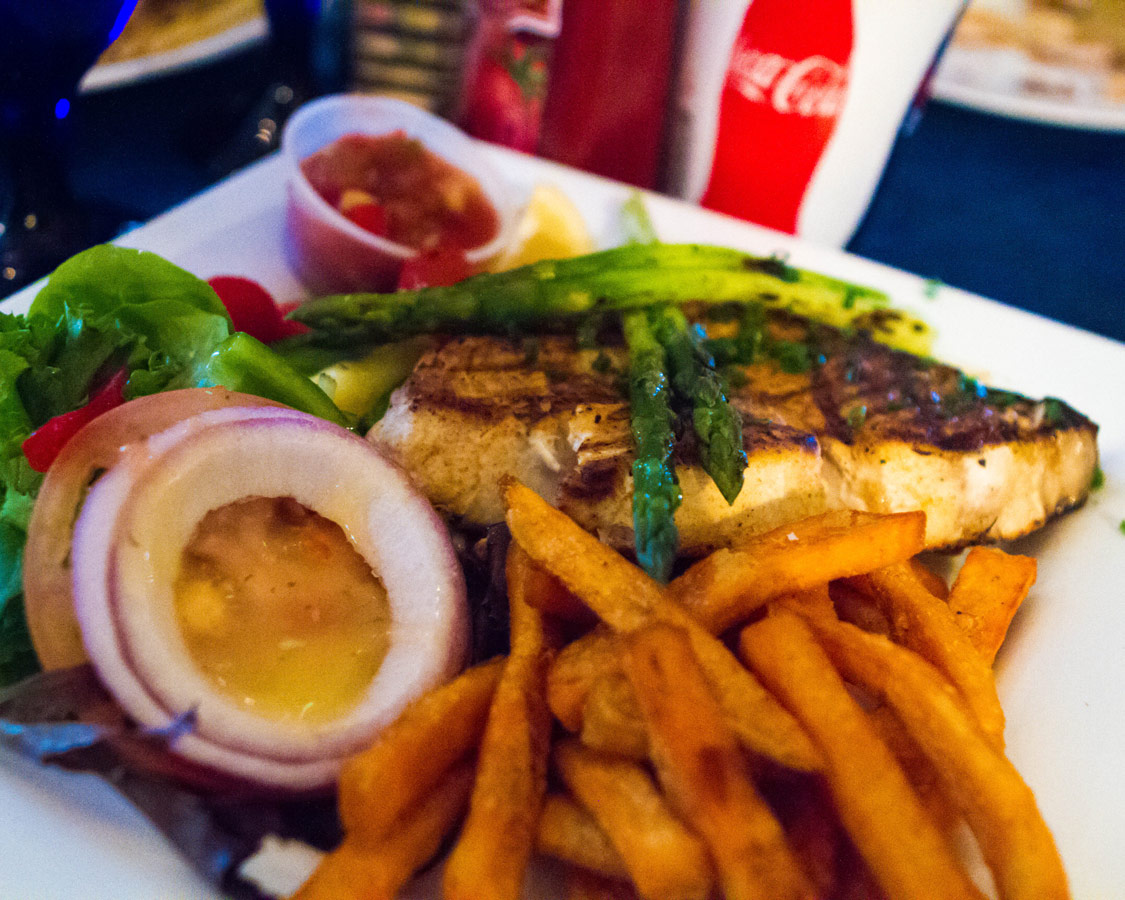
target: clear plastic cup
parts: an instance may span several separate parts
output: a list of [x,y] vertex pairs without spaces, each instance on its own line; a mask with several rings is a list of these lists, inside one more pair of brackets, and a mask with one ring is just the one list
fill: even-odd
[[286,250],[290,267],[312,294],[393,290],[403,263],[420,252],[414,248],[384,239],[351,222],[316,192],[301,171],[300,161],[349,133],[379,136],[401,131],[453,165],[474,177],[497,211],[500,226],[492,241],[466,251],[469,263],[480,264],[495,255],[510,242],[519,210],[512,188],[502,178],[479,144],[451,124],[406,102],[380,97],[356,95],[333,95],[316,100],[299,108],[284,126],[280,150],[287,166]]

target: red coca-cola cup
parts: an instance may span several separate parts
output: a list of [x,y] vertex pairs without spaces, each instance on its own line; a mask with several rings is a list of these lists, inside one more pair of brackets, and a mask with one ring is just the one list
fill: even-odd
[[845,244],[864,213],[902,121],[962,9],[962,0],[696,0],[691,4],[674,109],[669,191],[701,204],[785,232],[836,245]]

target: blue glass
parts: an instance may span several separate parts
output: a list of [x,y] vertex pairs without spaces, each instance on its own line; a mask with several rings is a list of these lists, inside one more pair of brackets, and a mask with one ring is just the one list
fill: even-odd
[[122,31],[138,0],[0,0],[0,267],[0,296],[43,274],[71,254],[109,235],[99,234],[84,211],[77,207],[67,188],[62,164],[71,102],[81,78],[107,46]]

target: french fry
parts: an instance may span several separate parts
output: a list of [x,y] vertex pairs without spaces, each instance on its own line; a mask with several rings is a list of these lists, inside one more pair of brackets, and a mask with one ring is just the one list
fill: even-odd
[[1038,566],[1033,558],[1006,553],[996,548],[974,547],[968,553],[956,577],[947,601],[959,625],[967,634],[970,641],[989,665],[993,663],[1013,618],[1035,581]]
[[861,578],[890,621],[895,640],[923,656],[943,672],[960,692],[987,734],[997,747],[1003,748],[1004,716],[990,666],[982,659],[948,605],[928,592],[920,583],[908,565],[896,564],[875,571]]
[[619,668],[617,638],[603,627],[567,644],[555,657],[548,676],[548,702],[553,714],[565,728],[580,735],[583,744],[591,748],[639,759],[647,759],[648,743],[642,720],[626,678]]
[[628,680],[615,660],[595,681],[587,696],[583,711],[580,739],[584,745],[593,749],[643,761],[648,759],[649,745],[644,721]]
[[346,762],[341,772],[338,789],[340,819],[347,833],[369,844],[386,835],[397,819],[420,802],[456,762],[476,749],[483,731],[491,700],[505,662],[503,657],[467,670],[452,681],[431,691],[412,702],[369,748]]
[[[729,619],[754,611],[774,597],[850,575],[861,574],[893,559],[905,559],[920,548],[925,522],[919,513],[878,516],[864,513],[834,512],[811,518],[755,538],[739,551],[717,551],[670,584],[669,589],[710,631],[722,630]],[[609,654],[602,643],[608,641],[603,630],[599,638],[589,635],[570,644],[561,651],[550,674],[548,693],[552,711],[568,730],[576,732],[581,728],[582,708],[590,686]],[[722,603],[736,603],[745,592],[745,605],[739,614],[722,614]],[[853,541],[848,530],[851,525],[859,529],[858,539]],[[841,558],[856,552],[858,561],[851,564]],[[796,554],[790,566],[784,562],[785,554]],[[894,538],[889,549],[881,544],[888,537]],[[819,556],[827,543],[827,558]]]
[[694,650],[737,736],[749,748],[794,769],[814,770],[821,764],[818,753],[794,718],[782,708],[719,640],[702,628],[680,604],[668,598],[659,584],[525,486],[513,481],[506,486],[507,520],[514,540],[537,562],[553,574],[615,631],[629,633],[653,621],[664,621],[686,629]]
[[833,511],[771,531],[736,549],[716,551],[693,566],[669,585],[669,595],[680,601],[706,629],[716,634],[737,624],[776,596],[825,584],[834,579],[863,574],[896,562],[905,561],[921,551],[924,545],[925,517],[922,511],[882,515],[851,511]]
[[564,875],[565,892],[563,900],[636,900],[637,893],[629,882],[606,877],[598,873],[572,867]]
[[836,618],[836,613],[832,597],[827,584],[822,586],[784,595],[771,602],[767,609],[767,615],[772,615],[783,609],[790,609],[799,614],[807,616],[816,615]]
[[725,725],[720,708],[693,653],[690,639],[682,629],[658,622],[624,638],[622,663],[644,717],[658,779],[683,817],[702,836],[711,851],[724,897],[728,900],[806,900],[816,894],[785,839],[783,829],[754,785],[749,768],[732,732]]
[[392,900],[417,871],[436,854],[447,834],[452,830],[465,807],[473,783],[473,765],[468,761],[455,766],[412,808],[406,811],[380,841],[370,843],[349,834],[341,845],[324,857],[308,881],[293,895],[292,900]]
[[845,851],[845,837],[836,815],[831,799],[821,778],[815,776],[788,780],[782,785],[767,785],[762,787],[783,825],[788,842],[801,861],[804,870],[812,882],[817,897],[839,898],[838,884],[841,858]]
[[723,643],[689,621],[672,623],[686,627],[694,651],[716,696],[728,724],[744,746],[789,768],[804,771],[816,771],[823,767],[823,757],[797,719],[784,709],[749,670],[745,669]]
[[[1062,863],[1028,789],[1002,753],[1003,719],[989,665],[1034,577],[1034,561],[994,551],[972,550],[952,588],[915,558],[925,532],[923,514],[828,513],[757,538],[735,551],[719,551],[664,587],[519,483],[508,482],[504,490],[513,540],[507,561],[512,642],[509,656],[477,667],[412,703],[369,750],[346,763],[338,803],[346,836],[298,893],[297,900],[389,900],[436,851],[467,807],[465,822],[444,870],[445,900],[518,900],[532,851],[559,859],[569,900],[665,900],[858,898],[874,884],[887,899],[983,899],[959,864],[949,836],[954,820],[968,822],[995,877],[1000,900],[1067,900]],[[574,734],[554,747],[554,766],[570,794],[544,797],[552,712]],[[545,623],[557,618],[598,626],[557,653]],[[765,607],[768,615],[739,634],[745,668],[716,635]],[[780,792],[794,786],[832,800],[794,813]],[[768,770],[758,785],[744,748],[798,772]],[[842,679],[885,702],[865,713]],[[905,646],[839,621],[837,611],[890,634]]]
[[740,648],[746,661],[797,715],[817,741],[827,761],[825,775],[841,819],[856,846],[890,900],[901,898],[977,898],[982,897],[957,862],[956,855],[936,825],[930,820],[893,755],[882,741],[803,621],[788,610],[777,610],[775,614],[741,631]]
[[958,696],[937,670],[920,657],[878,635],[869,634],[849,624],[817,618],[808,621],[819,642],[847,679],[880,696],[895,712],[918,745],[934,763],[946,793],[964,815],[995,878],[1002,900],[1066,900],[1069,896],[1065,873],[1052,837],[1039,812],[1033,795],[1014,767],[981,730]]
[[628,870],[606,834],[591,814],[566,794],[549,794],[544,800],[537,832],[536,849],[541,853],[617,880],[628,880]]
[[645,769],[635,762],[588,750],[571,738],[556,745],[554,755],[556,767],[568,788],[597,821],[622,859],[639,894],[647,900],[706,900],[715,881],[706,847],[672,812]]
[[916,557],[906,561],[919,582],[932,594],[942,600],[947,600],[950,592],[950,587],[943,578],[928,567]]
[[937,768],[918,746],[898,717],[889,706],[883,705],[868,712],[872,723],[881,738],[894,755],[903,769],[931,818],[948,834],[961,822],[960,812],[946,797]]
[[526,592],[526,603],[541,612],[575,624],[587,627],[593,626],[597,621],[596,615],[554,576],[537,564],[529,559],[523,565],[530,568],[526,577],[534,582]]
[[[939,826],[948,832],[959,817],[942,793],[934,767],[918,748],[892,711],[885,706],[879,706],[867,712],[871,722],[879,736],[896,758],[927,811]],[[831,587],[843,589],[830,592],[828,586],[781,597],[771,603],[768,609],[771,615],[782,609],[791,611],[805,618],[820,618],[835,622],[842,597],[849,613],[858,613],[860,619],[869,620],[873,601],[857,589],[843,581]],[[873,610],[879,624],[886,626],[886,620],[878,610]],[[877,632],[885,634],[885,628]]]
[[525,872],[534,844],[545,787],[551,723],[545,697],[545,675],[550,655],[541,612],[529,605],[528,596],[541,589],[550,576],[538,569],[516,544],[508,552],[507,577],[510,608],[511,650],[494,693],[478,755],[477,772],[465,823],[444,870],[443,891],[444,900],[517,900],[521,892]]
[[577,732],[581,729],[584,705],[592,686],[603,671],[615,665],[616,642],[612,632],[601,627],[564,646],[555,657],[548,673],[547,684],[548,704],[553,714],[568,731]]
[[869,868],[853,846],[849,845],[844,848],[843,856],[838,862],[837,878],[838,886],[835,894],[831,895],[834,900],[881,900],[885,897]]
[[506,485],[507,522],[513,538],[538,563],[554,575],[573,593],[588,606],[615,632],[628,632],[643,626],[655,618],[659,609],[670,605],[660,585],[606,544],[584,530],[565,514],[555,509],[532,490],[512,480]]
[[891,629],[889,621],[871,594],[864,591],[860,578],[848,580],[839,580],[829,584],[829,592],[839,618],[857,625],[865,630],[886,635],[890,635]]
[[[864,565],[837,564],[830,572],[819,567],[822,561],[816,558],[817,541],[826,534],[828,542],[838,541],[835,553],[841,556],[854,548],[843,539],[849,522],[859,524],[867,540],[878,540],[890,533],[899,539],[889,555],[866,548],[860,558],[874,564],[917,549],[924,525],[916,513],[877,518],[868,514],[836,512],[812,518],[754,539],[742,550],[749,556],[739,559],[747,570],[747,611],[754,610],[778,595],[825,583],[829,579],[863,571]],[[582,728],[583,707],[592,684],[612,656],[609,646],[611,641],[604,630],[597,630],[561,649],[548,680],[548,696],[552,711],[568,730],[576,732]],[[694,567],[669,586],[669,591],[676,591],[690,611],[707,613],[708,604],[715,602],[704,582],[714,577],[716,590],[721,586],[723,565],[717,573],[709,561],[726,551],[720,551]],[[780,554],[798,552],[802,559],[812,555],[814,566],[802,569],[786,584],[776,558]],[[725,622],[721,615],[700,624],[717,628]],[[766,555],[760,564],[748,555],[759,551]],[[788,540],[790,532],[798,538],[796,542]],[[731,572],[732,579],[740,577],[739,572]],[[846,583],[840,582],[841,589],[847,589]],[[697,589],[702,593],[697,596],[691,592]]]

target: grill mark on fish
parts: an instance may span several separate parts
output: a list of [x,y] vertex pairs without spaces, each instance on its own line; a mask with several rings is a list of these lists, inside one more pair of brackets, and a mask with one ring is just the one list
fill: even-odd
[[864,425],[875,429],[881,436],[947,450],[970,452],[987,446],[1049,435],[1061,429],[1096,427],[1084,416],[1062,402],[1053,407],[1055,415],[1048,421],[1037,411],[1044,402],[1010,394],[1007,406],[1000,407],[986,395],[974,394],[963,373],[951,366],[921,359],[873,341],[865,332],[848,339],[838,332],[820,346],[827,360],[812,373],[812,392],[818,409],[824,417],[826,433],[850,445],[854,442],[858,429],[849,423],[848,411],[861,407],[865,410]]
[[520,341],[503,339],[454,338],[445,342],[420,360],[411,377],[415,401],[468,416],[488,420],[510,415],[531,421],[537,421],[582,403],[599,402],[620,402],[621,394],[612,379],[592,371],[583,371],[575,364],[582,359],[564,338],[543,337],[533,368]]
[[576,500],[589,501],[615,494],[621,479],[622,460],[606,457],[577,465],[560,485],[560,494]]

